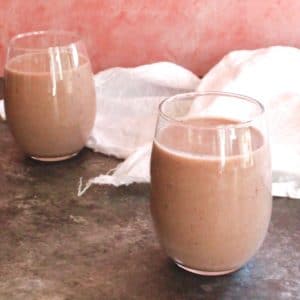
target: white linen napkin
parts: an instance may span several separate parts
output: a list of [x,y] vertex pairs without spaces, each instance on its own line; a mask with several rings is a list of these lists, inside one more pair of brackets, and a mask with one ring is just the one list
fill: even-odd
[[259,100],[264,105],[266,109],[269,127],[272,156],[273,183],[272,188],[273,196],[278,196],[294,198],[300,198],[300,84],[300,50],[292,47],[282,47],[279,46],[251,51],[236,51],[232,52],[223,58],[203,79],[196,91],[216,90],[243,94]]
[[120,158],[126,158],[135,151],[138,147],[142,146],[152,140],[154,132],[158,108],[159,103],[165,98],[179,93],[188,92],[195,89],[199,85],[200,79],[189,71],[181,67],[171,63],[166,62],[156,63],[157,64],[146,65],[134,68],[113,68],[99,73],[94,77],[97,97],[97,111],[95,124],[87,145],[90,149]]
[[[86,145],[95,151],[125,159],[115,169],[88,180],[85,184],[81,181],[78,192],[79,197],[93,184],[111,184],[117,186],[130,184],[134,182],[150,182],[149,167],[151,151],[151,142],[153,138],[159,103],[165,98],[180,93],[195,91],[223,91],[243,94],[258,99],[266,107],[269,123],[272,152],[273,183],[272,190],[273,195],[300,199],[300,54],[300,50],[290,47],[282,47],[278,46],[250,51],[234,51],[225,56],[201,81],[189,71],[175,64],[164,62],[132,68],[114,68],[98,73],[95,77],[95,81],[97,96],[97,114],[94,128]],[[0,101],[0,117],[5,118],[3,101]]]
[[266,108],[269,125],[272,151],[273,179],[272,194],[276,196],[295,198],[300,198],[300,54],[300,50],[290,47],[282,47],[278,46],[250,51],[234,51],[225,56],[201,81],[188,71],[178,66],[168,63],[160,63],[128,69],[116,68],[101,72],[95,76],[97,91],[98,110],[95,127],[89,140],[87,146],[95,150],[121,158],[127,159],[118,165],[116,169],[89,180],[85,186],[81,183],[79,187],[78,195],[82,195],[92,184],[128,185],[134,182],[150,182],[149,165],[151,150],[151,141],[153,137],[158,105],[164,97],[183,91],[223,91],[243,94],[259,100]]

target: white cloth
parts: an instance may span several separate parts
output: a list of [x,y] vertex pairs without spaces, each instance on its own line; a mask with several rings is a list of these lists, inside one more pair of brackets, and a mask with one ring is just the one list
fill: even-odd
[[243,94],[259,100],[265,106],[268,120],[272,153],[272,159],[273,179],[272,192],[274,196],[278,196],[294,198],[300,198],[300,87],[299,79],[300,73],[300,50],[292,47],[277,47],[268,48],[251,51],[235,51],[230,53],[221,60],[204,78],[197,89],[199,91],[216,90]]
[[[111,184],[117,186],[130,184],[134,182],[150,182],[149,167],[152,142],[159,103],[165,98],[175,94],[194,91],[223,91],[243,94],[258,99],[266,107],[269,123],[272,152],[273,182],[272,191],[273,195],[300,199],[300,50],[295,48],[278,46],[250,51],[234,51],[225,56],[201,81],[189,71],[179,66],[165,62],[142,66],[135,68],[114,68],[98,73],[95,77],[95,81],[97,96],[97,115],[95,125],[87,144],[88,148],[110,155],[127,159],[110,172],[89,180],[86,184],[81,183],[79,188],[78,195],[82,195],[91,184]],[[3,104],[0,100],[0,117],[5,118]]]
[[[160,63],[128,69],[116,68],[101,72],[95,76],[97,91],[98,111],[95,127],[89,140],[87,146],[97,151],[127,159],[108,174],[101,175],[88,181],[86,187],[92,184],[112,184],[116,186],[138,182],[149,182],[149,160],[158,104],[164,97],[183,91],[224,91],[242,94],[258,99],[266,108],[269,122],[272,151],[273,177],[272,192],[274,196],[281,196],[300,199],[300,50],[295,48],[278,46],[250,51],[234,51],[225,56],[201,81],[185,69],[169,63]],[[82,195],[85,190],[81,183],[78,194]]]
[[87,143],[87,147],[99,152],[121,158],[127,158],[124,162],[120,163],[117,168],[90,180],[84,186],[81,180],[78,195],[82,195],[92,184],[111,184],[115,186],[128,185],[134,182],[150,182],[149,168],[152,142],[154,133],[159,103],[167,97],[180,93],[194,91],[199,85],[200,79],[189,71],[177,65],[166,62],[152,64],[133,68],[114,68],[98,73],[95,77],[95,81],[97,97],[97,113],[95,124],[90,137]]
[[165,98],[178,93],[187,92],[195,89],[199,84],[199,79],[192,73],[177,65],[165,62],[155,64],[142,66],[135,68],[113,68],[99,73],[94,76],[97,96],[97,114],[94,128],[88,141],[87,146],[99,152],[121,158],[126,158],[131,154],[139,147],[152,140],[154,132],[158,108],[159,103]]

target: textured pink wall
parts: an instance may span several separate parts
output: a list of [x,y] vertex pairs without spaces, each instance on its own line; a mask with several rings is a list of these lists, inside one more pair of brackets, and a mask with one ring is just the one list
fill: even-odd
[[95,71],[114,66],[132,66],[162,60],[174,61],[192,70],[200,75],[204,73],[226,53],[233,49],[254,48],[278,44],[300,46],[300,1],[291,0],[155,0],[36,0],[0,0],[0,73],[2,73],[6,45],[9,38],[15,34],[26,31],[54,28],[71,29],[80,33],[85,39],[92,62]]

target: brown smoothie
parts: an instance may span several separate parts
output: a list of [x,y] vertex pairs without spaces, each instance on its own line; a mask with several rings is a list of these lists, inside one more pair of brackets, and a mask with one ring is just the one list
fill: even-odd
[[96,111],[95,92],[91,68],[88,59],[83,56],[74,57],[67,51],[55,54],[44,51],[21,55],[10,60],[5,67],[5,108],[9,126],[18,144],[28,155],[39,158],[51,158],[67,156],[76,153],[84,146],[93,125]]
[[235,270],[240,267],[251,258],[260,246],[265,237],[270,219],[272,204],[271,189],[271,171],[268,145],[259,131],[251,127],[236,129],[228,127],[217,131],[209,129],[210,126],[236,124],[234,120],[214,119],[193,119],[182,122],[193,126],[188,128],[179,124],[170,125],[161,130],[154,142],[151,161],[151,210],[156,230],[161,243],[167,254],[178,263],[185,267],[204,272],[222,272]]

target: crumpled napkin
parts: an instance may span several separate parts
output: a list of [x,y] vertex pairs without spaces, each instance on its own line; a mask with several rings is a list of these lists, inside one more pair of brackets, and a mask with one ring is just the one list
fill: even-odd
[[290,47],[282,47],[278,46],[250,51],[234,51],[225,56],[201,81],[189,71],[170,63],[159,63],[129,69],[115,68],[99,73],[95,77],[98,106],[97,118],[94,129],[87,146],[97,151],[127,159],[110,172],[89,180],[85,185],[81,182],[79,188],[78,195],[82,195],[92,184],[111,184],[117,186],[130,184],[134,182],[150,182],[149,167],[151,151],[151,142],[154,131],[158,105],[164,98],[180,92],[196,91],[223,91],[243,94],[257,99],[263,103],[266,108],[269,125],[272,150],[273,180],[272,192],[274,196],[300,198],[300,54],[300,50]]
[[265,106],[268,120],[272,153],[272,163],[273,177],[272,192],[274,196],[294,198],[300,198],[300,85],[299,81],[300,71],[300,50],[292,47],[283,47],[278,46],[250,51],[235,51],[230,53],[221,60],[204,78],[196,91],[218,90],[243,94],[259,100]]
[[[277,47],[247,51],[235,51],[228,54],[201,80],[189,71],[177,65],[165,62],[142,66],[135,68],[114,68],[98,73],[95,77],[95,82],[97,94],[97,114],[95,126],[86,145],[93,150],[117,157],[127,159],[112,170],[89,180],[85,184],[81,181],[77,195],[81,195],[93,184],[111,184],[117,186],[130,184],[134,182],[150,182],[149,168],[151,149],[151,143],[154,132],[158,106],[164,98],[180,93],[195,91],[225,91],[243,94],[257,99],[263,103],[266,108],[269,121],[270,134],[272,150],[273,178],[272,192],[274,196],[280,196],[300,199],[300,50],[290,47]],[[0,117],[5,119],[3,101],[0,101]]]
[[165,98],[176,94],[190,91],[195,89],[199,85],[200,79],[189,71],[172,63],[164,62],[133,68],[113,68],[99,73],[94,77],[97,97],[97,111],[95,124],[92,133],[86,145],[96,151],[119,158],[126,158],[131,154],[139,147],[152,140],[154,132],[159,103]]
[[90,137],[87,142],[87,146],[95,151],[114,156],[118,158],[126,158],[126,160],[118,165],[117,168],[90,180],[84,186],[81,179],[78,192],[79,197],[93,184],[111,184],[115,186],[128,185],[134,182],[150,182],[149,168],[152,143],[157,117],[158,107],[161,101],[170,96],[195,90],[199,85],[200,79],[191,72],[175,64],[167,62],[161,62],[134,68],[113,68],[99,73],[94,77],[97,97],[97,111],[95,124]]

